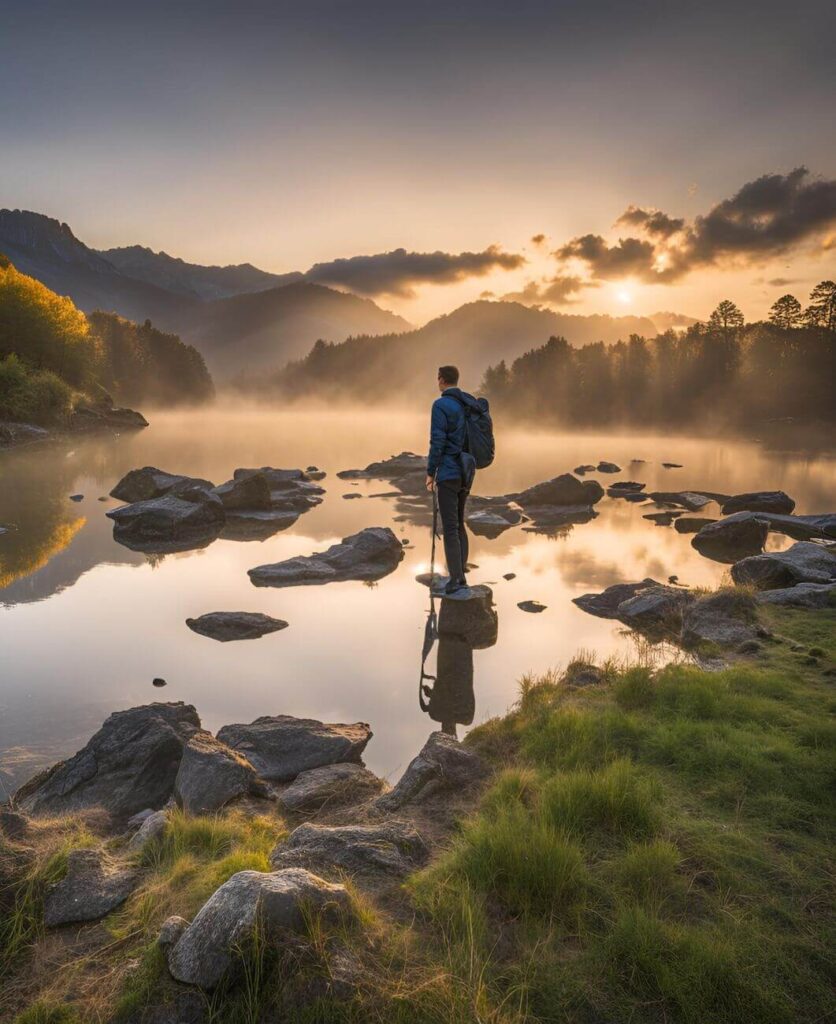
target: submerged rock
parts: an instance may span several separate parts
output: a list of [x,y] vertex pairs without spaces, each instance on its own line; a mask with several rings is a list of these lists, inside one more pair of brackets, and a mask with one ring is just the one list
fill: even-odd
[[261,541],[293,525],[299,518],[301,512],[291,509],[282,509],[272,508],[268,510],[242,509],[227,510],[225,523],[220,535],[222,539],[238,541]]
[[733,565],[730,573],[736,584],[750,584],[762,590],[788,588],[800,583],[827,584],[836,579],[836,550],[811,542],[794,543],[787,551],[772,552],[745,558]]
[[110,496],[126,503],[133,503],[151,500],[172,492],[177,493],[183,490],[190,490],[194,488],[201,488],[208,491],[214,486],[210,481],[166,472],[155,467],[148,466],[128,472],[110,491]]
[[316,720],[295,718],[290,716],[263,716],[248,724],[236,724],[224,726],[217,732],[217,739],[245,756],[262,778],[271,781],[290,781],[303,771],[341,762],[361,762],[361,755],[373,733],[366,723],[342,724],[327,724]]
[[284,629],[289,625],[286,621],[276,619],[262,613],[236,611],[238,612],[217,612],[207,613],[197,618],[189,618],[185,620],[188,627],[195,632],[221,642],[259,638],[264,635]]
[[742,511],[763,512],[768,512],[787,515],[793,512],[796,502],[780,489],[776,491],[764,491],[743,493],[729,497],[722,507],[723,514],[727,515]]
[[581,505],[579,506],[529,506],[526,510],[530,523],[522,528],[527,532],[540,532],[547,533],[563,526],[574,524],[582,524],[588,522],[597,517],[597,513],[591,505]]
[[333,920],[351,912],[350,898],[344,886],[329,883],[301,868],[289,868],[275,872],[242,871],[234,875],[213,894],[173,945],[168,950],[167,960],[170,973],[177,980],[206,989],[213,989],[234,965],[236,957],[252,938],[256,927],[261,927],[271,945],[278,945],[288,933],[302,933],[311,915]]
[[162,808],[171,795],[185,744],[201,725],[194,706],[178,703],[156,703],[113,713],[81,751],[41,773],[21,787],[16,794],[16,804],[32,814],[62,814],[98,806],[102,807],[115,819],[126,819],[142,810]]
[[287,811],[318,809],[325,805],[339,805],[356,802],[379,792],[383,787],[383,781],[358,763],[337,763],[319,768],[312,769],[299,773],[293,782],[279,794],[278,801],[281,807]]
[[65,877],[48,892],[44,901],[44,923],[48,928],[68,924],[96,920],[108,914],[126,900],[135,887],[138,873],[136,869],[120,866],[101,850],[93,849],[72,850],[67,857],[67,871]]
[[646,514],[641,517],[653,522],[658,526],[670,526],[683,513],[676,511],[670,511],[666,511]]
[[248,574],[255,586],[278,586],[317,585],[344,580],[378,580],[392,572],[404,557],[403,546],[389,527],[371,527],[344,539],[324,552],[308,556],[299,556],[276,563],[264,565],[249,570]]
[[394,821],[372,826],[350,825],[331,827],[305,823],[294,830],[287,840],[280,842],[272,852],[270,859],[274,868],[301,866],[324,870],[336,868],[351,872],[381,871],[403,876],[425,862],[429,854],[428,848],[414,827],[406,823]]
[[597,594],[585,594],[572,599],[574,603],[584,611],[602,618],[614,619],[618,617],[618,609],[620,604],[639,593],[649,588],[661,586],[659,582],[651,578],[646,578],[639,582],[614,584]]
[[398,782],[392,790],[377,799],[376,806],[380,811],[388,812],[396,810],[410,802],[423,800],[441,790],[450,789],[459,790],[482,780],[487,773],[487,766],[475,752],[464,746],[454,737],[446,733],[438,731],[432,733],[421,751],[410,763]]
[[709,524],[701,528],[691,541],[692,546],[702,554],[715,560],[725,562],[733,562],[741,557],[762,551],[769,531],[768,523],[755,513],[741,512]]

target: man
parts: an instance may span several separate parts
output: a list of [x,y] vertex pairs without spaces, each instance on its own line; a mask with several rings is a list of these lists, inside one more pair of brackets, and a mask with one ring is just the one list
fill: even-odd
[[438,385],[441,396],[433,402],[431,414],[430,445],[427,467],[426,487],[429,491],[436,490],[442,525],[443,539],[449,578],[444,590],[445,595],[455,594],[468,587],[465,574],[469,550],[469,543],[464,520],[466,503],[472,481],[475,464],[471,456],[463,453],[466,445],[465,409],[462,398],[463,394],[458,387],[459,371],[455,366],[441,366],[438,371]]

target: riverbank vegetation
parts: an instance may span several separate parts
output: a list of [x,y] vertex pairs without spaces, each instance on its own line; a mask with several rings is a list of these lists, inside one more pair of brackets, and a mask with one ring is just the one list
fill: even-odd
[[70,299],[57,295],[36,280],[17,271],[8,259],[0,255],[0,419],[48,424],[64,422],[78,404],[100,404],[109,396],[122,404],[188,404],[206,400],[213,395],[212,382],[201,355],[193,347],[183,344],[177,336],[157,331],[148,320],[141,326],[110,313],[96,312],[86,317]]
[[[737,660],[719,672],[680,662],[663,667],[605,665],[598,685],[576,686],[577,665],[521,681],[519,702],[508,714],[477,727],[466,741],[494,767],[491,782],[439,840],[428,868],[390,889],[351,884],[357,919],[351,927],[310,920],[306,935],[281,951],[255,938],[241,949],[238,980],[207,994],[171,982],[155,940],[163,920],[172,913],[191,918],[213,889],[240,869],[269,870],[268,852],[287,827],[278,816],[233,811],[210,818],[172,814],[162,836],[133,858],[143,872],[141,884],[125,905],[100,923],[50,937],[38,923],[44,886],[59,875],[70,844],[89,845],[92,822],[38,823],[26,842],[38,852],[28,860],[17,843],[0,840],[5,929],[0,940],[15,1024],[183,1019],[248,1024],[268,1019],[308,1022],[391,1022],[530,1024],[558,1020],[581,1024],[612,1020],[651,1024],[794,1024],[825,1019],[832,996],[833,844],[836,821],[831,795],[834,740],[832,683],[836,658],[836,609],[805,611],[775,607],[761,613],[776,637],[753,659]],[[115,856],[125,841],[108,841]],[[14,857],[26,865],[15,874]]]

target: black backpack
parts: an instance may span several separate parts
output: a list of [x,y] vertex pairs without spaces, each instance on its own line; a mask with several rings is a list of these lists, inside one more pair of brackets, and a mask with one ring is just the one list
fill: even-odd
[[493,463],[495,455],[495,445],[492,420],[487,399],[481,397],[477,398],[463,391],[460,395],[454,396],[464,407],[466,436],[464,451],[473,456],[477,469],[484,469]]

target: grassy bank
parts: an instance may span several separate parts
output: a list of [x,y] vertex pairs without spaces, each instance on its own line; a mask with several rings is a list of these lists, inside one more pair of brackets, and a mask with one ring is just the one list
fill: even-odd
[[[49,840],[3,897],[21,922],[12,945],[4,931],[7,976],[19,1024],[152,1020],[153,1008],[188,997],[207,1021],[245,1024],[274,1019],[309,1022],[479,1022],[483,1024],[645,1022],[788,1024],[825,1020],[832,1006],[833,872],[834,665],[836,656],[836,610],[809,612],[771,609],[768,623],[785,641],[767,645],[758,658],[715,673],[680,663],[660,670],[609,667],[599,686],[572,687],[573,670],[522,681],[518,705],[507,715],[478,727],[468,739],[496,769],[491,783],[437,849],[428,869],[385,891],[352,887],[360,924],[328,930],[312,919],[306,939],[280,953],[257,940],[242,951],[239,981],[207,997],[171,983],[154,940],[160,924],[170,913],[190,918],[216,886],[242,868],[268,869],[267,853],[287,826],[273,814],[253,818],[237,811],[219,819],[173,817],[163,838],[142,853],[143,881],[128,903],[100,924],[80,929],[73,944],[38,927],[38,908],[45,883],[58,875],[69,845],[91,841],[85,824]],[[352,981],[341,990],[347,960]]]

